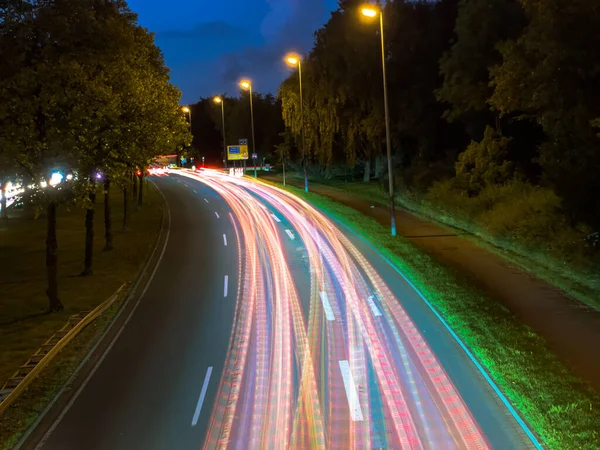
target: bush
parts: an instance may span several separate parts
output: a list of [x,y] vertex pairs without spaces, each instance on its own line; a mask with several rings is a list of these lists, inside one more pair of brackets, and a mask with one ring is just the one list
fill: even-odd
[[472,195],[480,193],[488,186],[501,184],[509,180],[513,174],[513,164],[506,160],[508,153],[508,146],[510,142],[510,138],[503,137],[490,127],[488,126],[485,131],[484,137],[481,142],[472,141],[465,151],[459,155],[456,165],[456,182]]
[[586,238],[591,232],[583,226],[575,228],[569,224],[561,208],[561,199],[550,189],[534,186],[525,182],[514,180],[500,186],[488,185],[476,196],[468,196],[456,188],[455,180],[446,180],[435,184],[429,189],[426,198],[430,210],[439,211],[442,215],[439,219],[450,224],[482,236],[496,245],[523,254],[549,257],[559,260],[563,263],[572,263],[583,268],[591,264],[590,251],[587,244]]

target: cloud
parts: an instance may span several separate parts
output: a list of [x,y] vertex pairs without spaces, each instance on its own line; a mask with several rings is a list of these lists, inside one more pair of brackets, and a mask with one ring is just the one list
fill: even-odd
[[314,31],[323,24],[328,10],[327,5],[332,1],[322,0],[267,0],[270,10],[263,19],[260,26],[260,31],[264,39],[264,45],[249,45],[234,52],[222,56],[215,62],[215,68],[224,84],[235,82],[243,76],[248,76],[254,79],[257,90],[275,92],[281,80],[290,72],[283,63],[283,57],[288,51],[293,50],[305,53],[312,47]]
[[216,22],[212,22],[197,24],[194,28],[187,30],[170,30],[160,31],[156,33],[157,39],[177,39],[216,38],[232,38],[242,37],[249,34],[249,31],[243,28],[224,22],[218,21]]

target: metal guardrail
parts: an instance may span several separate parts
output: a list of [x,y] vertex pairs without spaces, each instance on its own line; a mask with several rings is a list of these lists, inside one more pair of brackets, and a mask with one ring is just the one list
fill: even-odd
[[0,390],[0,415],[18,398],[41,372],[72,339],[84,328],[99,316],[103,312],[114,303],[126,286],[124,283],[118,290],[96,308],[90,312],[83,312],[70,316],[67,324],[56,333],[41,346],[36,352],[4,385]]

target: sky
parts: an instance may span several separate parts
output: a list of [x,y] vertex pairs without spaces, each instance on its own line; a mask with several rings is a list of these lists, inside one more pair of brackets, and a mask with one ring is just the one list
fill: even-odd
[[201,98],[219,94],[235,95],[239,90],[237,83],[243,76],[252,80],[254,91],[276,93],[279,84],[290,72],[283,60],[284,54],[291,50],[307,54],[313,46],[313,33],[328,20],[331,11],[337,8],[337,0],[128,0],[130,8],[138,14],[140,24],[155,33],[156,44],[162,49],[167,64],[171,70],[171,81],[182,90],[182,104],[194,103]]

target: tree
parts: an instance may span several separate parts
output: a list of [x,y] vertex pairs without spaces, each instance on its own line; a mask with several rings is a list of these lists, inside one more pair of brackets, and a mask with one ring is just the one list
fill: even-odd
[[494,90],[490,100],[491,105],[502,114],[513,114],[522,119],[533,120],[541,126],[548,138],[540,147],[540,163],[543,169],[545,179],[565,201],[564,205],[573,224],[581,219],[600,227],[600,200],[596,193],[600,191],[600,179],[597,175],[600,168],[600,154],[597,150],[600,143],[592,122],[600,115],[600,71],[597,66],[600,59],[600,19],[597,2],[590,0],[549,0],[542,2],[527,1],[523,4],[529,23],[519,37],[508,41],[499,46],[503,61],[492,70],[492,85]]
[[277,156],[277,161],[282,164],[283,178],[283,185],[286,186],[286,173],[285,164],[287,160],[289,160],[293,145],[293,137],[292,133],[288,129],[279,135],[283,138],[282,142],[275,146],[275,152]]
[[[370,162],[381,150],[384,127],[383,116],[383,96],[381,83],[372,81],[381,79],[380,45],[374,28],[361,24],[358,17],[358,2],[345,1],[340,3],[340,8],[332,14],[330,20],[315,35],[315,46],[303,63],[304,95],[304,124],[307,153],[314,156],[318,163],[327,168],[331,166],[336,139],[340,136],[348,164],[353,165],[357,157],[365,161],[365,178],[370,177]],[[299,143],[300,129],[300,111],[297,73],[292,73],[281,86],[279,93],[282,103],[284,121]]]
[[400,175],[406,184],[414,183],[406,168],[423,167],[428,168],[435,162],[446,159],[447,148],[461,147],[466,144],[461,132],[456,125],[450,125],[441,118],[445,107],[436,100],[435,91],[440,88],[443,80],[439,72],[439,61],[443,54],[449,50],[457,13],[457,0],[444,0],[436,2],[407,2],[403,1],[389,2],[384,12],[387,25],[386,35],[388,40],[387,47],[389,54],[387,63],[391,121],[393,141],[397,150],[397,163],[404,169]]
[[499,131],[495,115],[491,112],[487,102],[492,94],[492,89],[489,84],[490,80],[490,69],[501,62],[502,56],[497,47],[500,42],[518,36],[525,25],[525,17],[519,0],[461,0],[455,29],[456,39],[450,50],[440,59],[440,71],[444,79],[443,84],[437,92],[437,98],[449,106],[443,116],[450,121],[460,120],[467,126],[467,130],[471,137],[480,140],[487,125],[494,125]]
[[[28,2],[9,0],[1,7],[0,48],[4,57],[0,63],[0,155],[14,162],[34,184],[44,186],[34,196],[37,202],[45,207],[47,220],[46,261],[50,311],[63,309],[58,296],[57,269],[56,209],[64,201],[74,201],[86,207],[87,244],[84,272],[91,272],[93,224],[93,201],[95,194],[95,172],[101,169],[109,179],[124,179],[124,173],[139,165],[143,167],[159,152],[188,139],[178,106],[179,93],[168,81],[168,73],[161,55],[148,32],[135,24],[135,17],[121,0],[40,0]],[[72,171],[77,175],[74,182],[55,184],[56,176]]]

